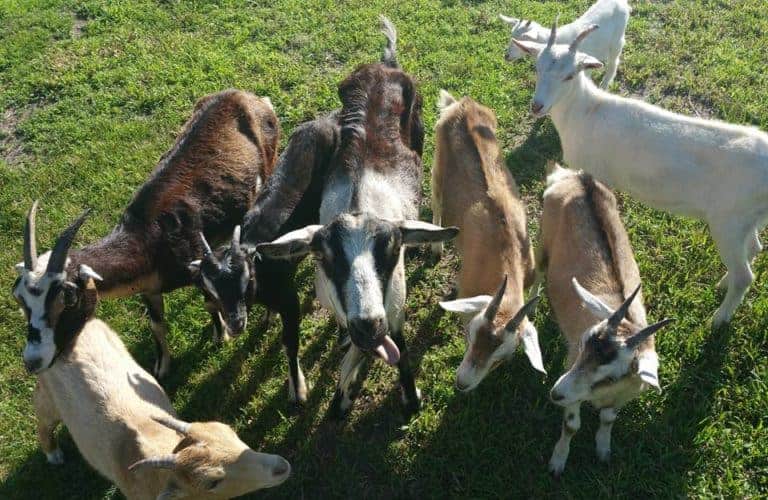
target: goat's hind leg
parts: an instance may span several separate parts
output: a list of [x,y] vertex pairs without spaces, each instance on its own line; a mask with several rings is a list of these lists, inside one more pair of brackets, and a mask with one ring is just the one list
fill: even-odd
[[754,278],[751,267],[750,258],[754,243],[753,239],[755,234],[753,229],[742,229],[726,223],[718,227],[711,227],[713,237],[720,252],[722,261],[728,269],[727,276],[728,288],[724,299],[713,317],[712,327],[716,329],[726,324],[730,321],[735,310],[739,306]]
[[[748,243],[748,257],[751,264],[757,256],[763,249],[762,245],[759,238],[759,230],[755,229],[753,233],[749,236]],[[724,291],[727,287],[728,281],[728,273],[726,272],[718,283],[717,288]]]
[[33,403],[37,420],[37,436],[39,444],[47,459],[50,464],[59,465],[64,463],[64,457],[54,435],[55,430],[61,420],[54,403],[47,391],[38,380],[33,395]]

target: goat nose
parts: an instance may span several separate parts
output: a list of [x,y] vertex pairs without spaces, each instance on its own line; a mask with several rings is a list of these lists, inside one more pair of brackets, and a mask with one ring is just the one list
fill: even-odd
[[539,114],[542,110],[543,108],[543,104],[534,101],[531,106],[531,112],[534,114]]
[[280,457],[277,465],[274,467],[272,472],[274,477],[280,477],[286,475],[290,473],[291,467],[288,461],[281,457]]
[[24,359],[24,364],[27,372],[31,374],[37,372],[41,366],[42,362],[42,358],[34,358],[32,359]]
[[557,392],[553,389],[550,393],[550,399],[554,402],[562,401],[565,397],[565,396]]

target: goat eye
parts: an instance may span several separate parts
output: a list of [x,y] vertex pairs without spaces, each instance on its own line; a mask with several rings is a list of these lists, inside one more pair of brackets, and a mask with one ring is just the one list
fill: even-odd
[[216,479],[208,482],[206,487],[208,490],[212,490],[214,489],[221,483],[222,479]]
[[574,75],[575,74],[571,74],[567,76],[562,80],[565,81],[569,81],[573,79]]

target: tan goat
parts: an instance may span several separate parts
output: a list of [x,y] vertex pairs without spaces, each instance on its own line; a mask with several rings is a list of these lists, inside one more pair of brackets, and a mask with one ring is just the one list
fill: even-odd
[[[50,303],[50,314],[57,316],[56,353],[51,364],[38,372],[38,381],[33,400],[37,417],[38,440],[50,463],[61,464],[63,456],[55,441],[54,430],[60,422],[66,426],[78,448],[87,461],[103,475],[116,484],[127,499],[228,498],[282,483],[290,475],[290,464],[280,456],[257,453],[244,444],[230,427],[219,422],[187,423],[178,420],[167,396],[156,380],[134,361],[116,333],[104,322],[92,318],[97,300],[97,290],[93,278],[84,272],[78,273],[77,283],[64,282],[64,273],[26,271],[14,288],[14,295],[27,315],[29,306],[18,287],[26,287],[31,294],[46,288],[46,301]],[[83,220],[82,216],[60,236],[52,255],[65,260],[69,245]],[[34,238],[28,221],[25,239]],[[74,295],[74,288],[82,290],[82,294]]]
[[546,272],[547,288],[551,306],[568,344],[568,371],[558,379],[550,394],[552,401],[565,408],[561,437],[554,449],[549,466],[554,475],[561,475],[567,460],[571,438],[580,428],[580,404],[588,401],[600,411],[600,426],[596,435],[597,456],[604,461],[609,459],[611,430],[619,409],[649,387],[659,388],[658,375],[658,359],[654,346],[654,332],[671,321],[667,319],[648,327],[640,289],[640,277],[627,234],[620,219],[614,194],[587,174],[571,171],[553,164],[544,195],[541,229],[541,248],[537,256],[537,267],[541,277]]
[[[503,163],[495,135],[497,121],[493,112],[466,96],[458,101],[442,89],[439,101],[440,117],[436,126],[436,150],[433,171],[433,222],[438,225],[458,226],[460,231],[455,244],[463,262],[458,277],[458,299],[439,303],[444,310],[462,314],[466,324],[467,351],[457,373],[456,387],[464,392],[474,389],[490,371],[512,356],[522,339],[525,352],[534,368],[544,373],[536,328],[525,315],[532,314],[539,297],[524,304],[524,291],[535,278],[533,255],[526,224],[526,213],[515,182]],[[442,250],[441,243],[432,248],[438,255]]]

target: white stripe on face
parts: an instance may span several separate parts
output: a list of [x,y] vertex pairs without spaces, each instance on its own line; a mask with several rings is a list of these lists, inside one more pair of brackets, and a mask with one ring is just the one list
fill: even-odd
[[46,301],[52,286],[62,283],[67,278],[65,273],[50,274],[45,272],[40,273],[32,271],[24,273],[14,291],[14,296],[26,306],[28,327],[39,332],[39,341],[28,334],[27,342],[23,352],[23,359],[27,366],[37,366],[38,371],[46,368],[51,364],[56,352],[53,327],[47,322],[48,312],[46,308]]

